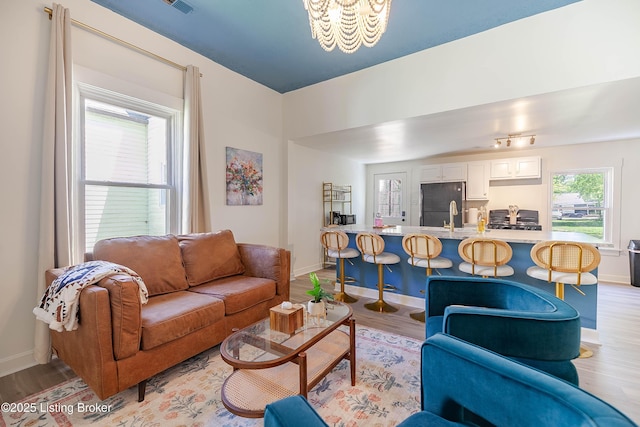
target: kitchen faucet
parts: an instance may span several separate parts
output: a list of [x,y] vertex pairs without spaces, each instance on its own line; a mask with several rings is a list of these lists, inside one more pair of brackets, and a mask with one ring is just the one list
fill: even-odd
[[450,202],[449,211],[449,222],[448,226],[445,221],[444,228],[449,228],[452,233],[454,230],[454,216],[459,214],[458,213],[457,206],[455,199]]

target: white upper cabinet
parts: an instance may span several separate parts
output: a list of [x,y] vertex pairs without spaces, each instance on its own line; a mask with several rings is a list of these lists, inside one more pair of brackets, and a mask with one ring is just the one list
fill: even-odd
[[538,155],[532,157],[526,157],[505,159],[491,160],[490,165],[490,180],[511,179],[518,179],[541,178],[541,159]]
[[479,161],[477,162],[471,162],[467,163],[467,169],[466,200],[488,200],[489,180],[489,172],[490,166],[488,161]]
[[443,164],[422,166],[420,172],[420,182],[424,183],[433,182],[442,182],[465,181],[467,177],[467,163],[451,163],[449,164]]

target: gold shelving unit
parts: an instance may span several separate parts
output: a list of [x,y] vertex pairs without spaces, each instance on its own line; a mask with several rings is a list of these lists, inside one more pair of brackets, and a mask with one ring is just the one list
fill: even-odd
[[339,185],[329,182],[323,182],[322,194],[323,202],[323,226],[340,225],[340,218],[339,214],[352,214],[352,198],[351,185]]
[[[323,226],[326,227],[340,225],[340,214],[352,214],[352,200],[351,185],[339,185],[329,182],[323,182],[322,186],[323,214]],[[326,253],[323,257],[323,267],[325,267],[336,264],[335,259],[326,256]]]

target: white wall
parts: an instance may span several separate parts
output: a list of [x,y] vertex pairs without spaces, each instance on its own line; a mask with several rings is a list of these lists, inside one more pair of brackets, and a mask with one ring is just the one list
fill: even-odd
[[[235,233],[236,240],[281,246],[286,244],[286,230],[282,226],[286,211],[285,183],[286,169],[284,162],[286,150],[282,136],[282,96],[112,12],[87,0],[65,0],[64,6],[69,8],[73,18],[183,65],[192,64],[198,66],[203,75],[202,84],[206,147],[207,180],[209,186],[212,229],[230,228]],[[48,58],[50,21],[42,9],[52,3],[41,1],[19,1],[4,3],[0,21],[0,53],[3,59],[0,75],[2,147],[0,159],[0,196],[2,203],[0,214],[0,271],[4,272],[0,285],[0,376],[32,364],[35,318],[31,311],[40,297],[36,293],[36,277],[44,272],[36,271],[38,236],[43,91]],[[130,51],[74,26],[72,30],[75,61],[82,66],[97,69],[138,86],[160,88],[173,96],[182,96],[182,73],[169,69],[162,63]],[[226,145],[263,153],[264,183],[264,205],[249,207],[225,206],[225,149]]]
[[289,179],[289,248],[292,252],[292,273],[298,276],[321,268],[322,260],[322,250],[319,237],[323,221],[322,182],[331,182],[335,184],[352,186],[352,211],[356,216],[357,222],[361,223],[364,217],[365,189],[364,181],[365,177],[365,166],[341,156],[308,148],[289,142],[289,176],[294,178]]
[[637,23],[640,13],[640,3],[636,0],[584,0],[561,8],[527,18],[386,63],[285,94],[285,135],[291,139],[446,111],[640,76],[640,27]]

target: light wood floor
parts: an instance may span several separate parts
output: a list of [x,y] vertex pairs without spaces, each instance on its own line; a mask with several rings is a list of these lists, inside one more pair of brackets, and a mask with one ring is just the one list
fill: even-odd
[[[598,299],[598,331],[602,346],[586,344],[595,353],[592,358],[574,360],[579,373],[581,387],[613,405],[640,425],[640,288],[624,285],[600,283]],[[74,376],[73,372],[57,359],[47,365],[40,365],[0,378],[0,401],[5,402],[14,402],[34,393],[54,386]],[[418,339],[424,339],[425,333],[424,324],[415,321],[408,316],[416,309],[397,305],[399,312],[391,314],[379,314],[365,309],[363,305],[367,300],[362,298],[352,305],[357,324],[364,325]],[[311,287],[307,276],[302,276],[291,282],[291,301],[304,301],[307,297],[305,291]],[[318,271],[318,276],[322,279],[335,279],[335,271],[330,269]]]

